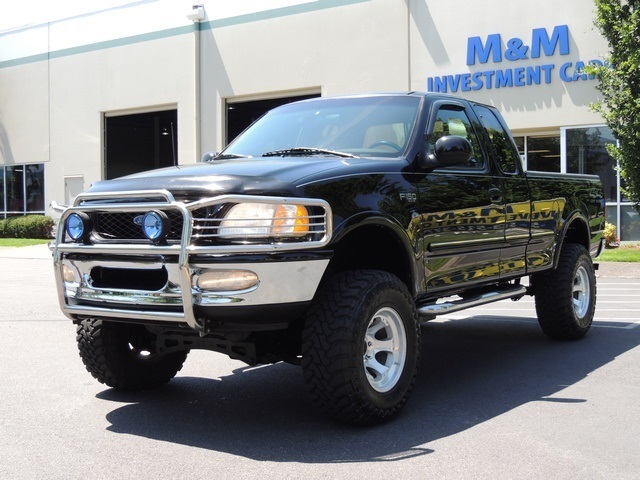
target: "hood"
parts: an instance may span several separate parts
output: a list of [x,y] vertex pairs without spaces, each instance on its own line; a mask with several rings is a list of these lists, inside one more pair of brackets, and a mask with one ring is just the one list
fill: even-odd
[[[199,198],[224,194],[279,195],[295,195],[295,191],[301,184],[358,171],[367,165],[374,163],[379,166],[389,161],[354,158],[316,157],[288,157],[231,159],[165,168],[136,174],[111,180],[97,182],[90,187],[89,192],[96,193],[166,189],[177,198],[193,200]],[[393,163],[398,166],[397,158]]]

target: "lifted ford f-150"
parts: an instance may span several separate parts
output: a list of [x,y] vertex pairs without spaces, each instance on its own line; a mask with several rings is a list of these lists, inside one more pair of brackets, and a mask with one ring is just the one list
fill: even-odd
[[64,313],[76,323],[79,353],[88,371],[99,381],[118,389],[146,389],[166,383],[177,374],[191,349],[208,349],[251,364],[285,361],[300,364],[311,401],[332,417],[348,423],[371,424],[391,418],[406,404],[416,377],[421,345],[421,323],[437,316],[499,300],[533,295],[542,332],[554,338],[577,339],[589,330],[597,301],[593,259],[602,247],[604,196],[598,176],[525,172],[511,135],[497,109],[452,96],[411,93],[313,99],[285,105],[263,116],[210,161],[159,170],[96,183],[61,214],[58,235],[52,247],[60,303]]

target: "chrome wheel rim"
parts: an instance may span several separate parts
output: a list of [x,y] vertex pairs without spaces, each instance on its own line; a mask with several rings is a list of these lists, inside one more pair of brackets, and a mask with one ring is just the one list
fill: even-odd
[[376,391],[381,393],[388,392],[396,386],[403,373],[406,357],[407,342],[405,328],[400,314],[392,308],[384,307],[376,312],[371,319],[366,329],[363,362],[366,377],[371,387]]
[[587,270],[584,266],[580,266],[576,272],[573,283],[573,290],[572,294],[573,298],[573,306],[575,314],[579,319],[583,319],[589,310],[590,302],[590,288],[591,288],[589,276]]

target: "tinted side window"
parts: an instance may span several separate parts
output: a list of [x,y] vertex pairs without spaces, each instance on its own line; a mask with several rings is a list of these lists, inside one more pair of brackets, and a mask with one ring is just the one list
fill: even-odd
[[[464,110],[459,107],[451,105],[440,106],[434,125],[432,133],[429,139],[429,150],[431,154],[435,149],[435,144],[438,139],[444,136],[453,135],[464,137],[469,141],[472,147],[472,154],[470,160],[464,167],[469,169],[478,170],[484,169],[485,163],[476,133],[469,118]],[[461,168],[458,166],[450,168]]]
[[490,140],[496,161],[500,169],[505,173],[518,173],[518,169],[517,152],[514,148],[508,133],[503,127],[494,113],[490,109],[476,104],[475,109]]

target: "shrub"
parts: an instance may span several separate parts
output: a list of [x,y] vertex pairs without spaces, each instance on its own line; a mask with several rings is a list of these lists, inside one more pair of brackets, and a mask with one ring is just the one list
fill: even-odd
[[25,216],[13,217],[4,220],[0,220],[0,237],[5,238],[36,238],[45,239],[52,238],[52,230],[54,225],[54,221],[51,217],[40,215],[29,215]]
[[611,248],[619,246],[619,240],[616,235],[616,226],[610,223],[606,222],[605,227],[603,232],[603,236],[605,239],[606,246]]

